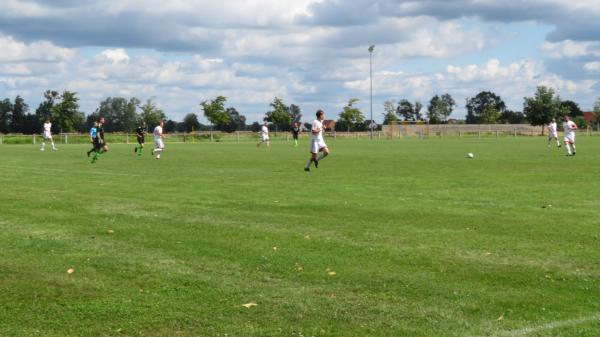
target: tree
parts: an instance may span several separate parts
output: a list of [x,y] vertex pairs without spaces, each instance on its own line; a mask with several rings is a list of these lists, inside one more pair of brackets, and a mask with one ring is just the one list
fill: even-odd
[[109,97],[102,101],[97,111],[98,115],[105,118],[105,130],[111,132],[119,131],[128,132],[132,132],[139,124],[141,116],[136,111],[140,103],[138,99],[134,97],[128,100],[121,97]]
[[289,114],[291,119],[291,123],[300,123],[302,118],[302,115],[300,107],[294,104],[291,104],[289,107]]
[[274,124],[276,128],[276,130],[280,129],[285,131],[289,129],[292,119],[290,112],[290,108],[285,105],[282,99],[275,97],[273,102],[269,104],[273,110],[267,112],[264,120]]
[[10,131],[14,133],[23,133],[24,124],[27,112],[29,108],[27,104],[25,103],[23,98],[18,95],[15,99],[13,106],[12,113],[10,117]]
[[594,105],[594,108],[593,112],[597,125],[597,129],[599,129],[600,131],[600,96],[596,101]]
[[[35,112],[39,125],[45,122],[48,118],[52,118],[52,110],[57,101],[59,101],[61,97],[59,92],[50,90],[43,93],[44,99],[39,105]],[[59,127],[57,123],[53,123],[51,132],[55,133],[59,132]]]
[[186,132],[190,132],[199,130],[200,126],[197,115],[193,113],[188,113],[184,118],[182,123],[181,124],[181,131]]
[[405,99],[400,101],[400,102],[397,108],[397,115],[401,117],[406,121],[417,121],[422,119],[421,111],[423,107],[422,103],[418,102],[412,103]]
[[10,132],[10,121],[13,108],[13,104],[9,98],[7,98],[1,101],[0,102],[0,133],[6,133]]
[[79,109],[78,99],[75,92],[65,91],[60,96],[60,102],[51,108],[52,114],[52,119],[57,126],[60,132],[71,132],[81,130],[85,116]]
[[159,124],[160,121],[166,119],[166,117],[162,110],[154,103],[153,98],[148,98],[144,104],[140,106],[141,114],[141,119],[146,122],[146,126],[153,127]]
[[554,118],[558,118],[570,112],[562,106],[562,103],[559,97],[555,95],[555,91],[551,88],[543,86],[539,86],[533,97],[524,97],[524,114],[532,126],[542,126],[542,135],[544,132],[543,126],[548,124]]
[[226,97],[222,96],[218,96],[213,100],[209,101],[205,101],[200,104],[203,110],[204,115],[211,123],[213,125],[217,126],[217,127],[228,124],[230,122],[228,114],[226,112],[224,105],[226,101]]
[[230,121],[229,123],[220,127],[219,130],[226,132],[233,132],[235,131],[244,129],[246,121],[246,117],[242,115],[234,108],[228,108],[226,111],[229,117]]
[[177,131],[178,127],[179,127],[179,123],[170,119],[164,123],[164,131],[165,133],[169,133]]
[[429,122],[433,124],[441,123],[447,119],[452,113],[453,109],[456,104],[453,98],[449,94],[445,94],[441,96],[437,95],[432,98],[428,107],[428,114]]
[[365,118],[362,112],[359,108],[353,106],[360,101],[356,98],[351,98],[348,103],[343,109],[339,116],[340,116],[340,121],[346,125],[348,133],[352,127],[358,124],[363,122]]
[[485,109],[480,115],[480,122],[483,124],[496,124],[500,116],[500,114],[498,110],[492,105],[488,105]]
[[498,120],[498,123],[505,124],[519,124],[523,123],[524,120],[525,122],[525,117],[523,113],[521,112],[517,112],[510,110],[505,110],[504,112],[500,114],[500,116]]
[[[482,115],[490,105],[493,109],[501,115],[506,110],[506,106],[504,102],[501,97],[492,92],[486,91],[482,91],[472,98],[468,98],[466,106],[467,110],[466,123],[469,124],[477,124],[482,123]],[[490,112],[493,110],[489,110]]]
[[561,105],[568,113],[570,117],[575,118],[581,116],[583,116],[583,111],[582,111],[577,103],[569,100],[564,100],[566,101],[561,101]]
[[395,101],[393,100],[388,100],[383,103],[384,107],[384,119],[383,124],[386,125],[390,125],[395,123],[399,120],[398,119],[396,114],[398,107]]

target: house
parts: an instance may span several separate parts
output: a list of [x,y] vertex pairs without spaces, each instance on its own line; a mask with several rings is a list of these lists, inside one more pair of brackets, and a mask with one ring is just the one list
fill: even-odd
[[334,120],[324,120],[323,123],[323,125],[325,129],[325,131],[334,131],[335,129],[336,121]]
[[584,112],[583,114],[583,118],[590,124],[592,124],[596,123],[596,119],[593,112]]

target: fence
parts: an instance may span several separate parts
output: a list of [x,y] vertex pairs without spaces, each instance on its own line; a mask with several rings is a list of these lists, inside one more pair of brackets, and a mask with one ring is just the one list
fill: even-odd
[[[410,125],[384,125],[382,131],[373,131],[373,139],[382,140],[387,140],[409,138],[444,138],[448,137],[461,138],[517,137],[522,136],[539,136],[543,133],[541,127],[534,127],[527,125],[442,125],[412,124]],[[247,131],[240,131],[231,133],[213,132],[175,133],[165,134],[166,141],[172,143],[230,142],[257,142],[259,138],[258,133]],[[38,144],[42,139],[41,135],[5,134],[0,134],[0,144]],[[85,134],[58,134],[53,136],[55,143],[60,144],[89,144],[89,136]],[[332,139],[371,139],[371,132],[333,132],[325,132],[325,137]],[[128,144],[137,142],[135,134],[117,133],[106,133],[106,141],[110,144]],[[291,141],[291,134],[287,132],[271,132],[270,137],[271,141]],[[599,131],[593,131],[590,126],[586,129],[580,129],[577,133],[590,136],[600,135]],[[305,139],[310,133],[303,133],[300,137]],[[150,143],[152,135],[147,135],[147,139]]]
[[[404,138],[417,137],[421,138],[442,137],[456,137],[460,138],[467,137],[473,137],[480,138],[484,137],[521,136],[540,136],[544,130],[547,135],[547,129],[543,130],[541,126],[534,126],[523,124],[444,124],[440,125],[418,124],[399,124],[395,125],[383,125],[382,130],[386,138]],[[599,132],[594,132],[590,126],[589,128],[577,130],[578,134],[585,134],[590,136]]]

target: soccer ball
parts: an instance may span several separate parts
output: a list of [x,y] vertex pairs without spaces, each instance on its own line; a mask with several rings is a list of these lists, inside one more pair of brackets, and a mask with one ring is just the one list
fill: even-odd
[[470,159],[474,158],[474,154],[473,153],[469,153],[468,152],[467,157]]

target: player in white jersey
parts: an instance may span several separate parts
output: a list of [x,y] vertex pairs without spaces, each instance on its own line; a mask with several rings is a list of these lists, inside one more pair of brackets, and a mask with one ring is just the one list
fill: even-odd
[[578,128],[576,124],[570,120],[568,115],[565,115],[563,124],[564,136],[564,140],[565,146],[567,150],[567,156],[576,155],[575,136],[575,131]]
[[164,149],[163,134],[163,130],[164,122],[161,120],[158,126],[156,126],[153,132],[154,142],[154,150],[152,151],[152,155],[156,154],[156,159],[160,159],[161,154]]
[[54,151],[58,150],[57,149],[54,144],[51,132],[51,128],[52,126],[49,117],[43,125],[42,140],[40,151],[44,151],[45,149],[46,141],[49,141],[51,144],[53,152]]
[[[311,130],[312,137],[310,150],[311,156],[303,169],[309,173],[312,162],[314,162],[316,168],[318,168],[319,162],[329,155],[330,152],[324,140],[323,135],[324,125],[323,127],[324,113],[322,110],[318,110],[316,114],[317,118],[313,121],[312,125]],[[317,158],[317,154],[321,151],[321,155]]]
[[257,148],[258,146],[259,148],[262,143],[266,143],[267,147],[270,147],[269,132],[268,128],[268,124],[266,121],[261,128],[260,135],[260,140],[257,144]]
[[551,140],[555,140],[557,144],[557,147],[561,148],[560,140],[559,142],[558,136],[556,118],[555,120],[554,117],[548,125],[549,134],[548,135],[548,147],[550,147]]

